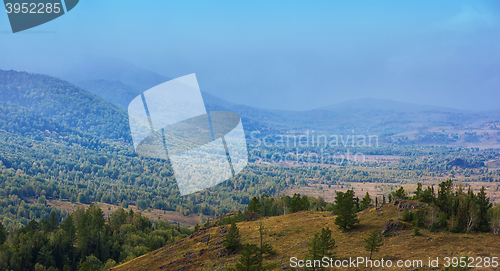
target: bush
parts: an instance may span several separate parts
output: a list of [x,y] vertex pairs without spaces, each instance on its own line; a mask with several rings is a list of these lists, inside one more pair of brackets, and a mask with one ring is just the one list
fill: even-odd
[[420,230],[420,228],[416,226],[414,228],[414,236],[420,236],[421,235]]
[[404,212],[401,220],[407,222],[412,222],[413,220],[413,214],[411,211],[410,213],[408,209],[407,208]]

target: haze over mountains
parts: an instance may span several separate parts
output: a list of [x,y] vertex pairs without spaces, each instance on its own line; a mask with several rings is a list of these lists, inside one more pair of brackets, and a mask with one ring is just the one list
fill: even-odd
[[[309,130],[321,133],[352,133],[375,134],[394,143],[415,144],[422,143],[422,138],[435,137],[438,132],[440,140],[423,140],[429,144],[458,144],[457,138],[451,140],[454,134],[459,137],[467,132],[480,138],[471,141],[478,143],[483,135],[478,133],[487,133],[490,144],[496,144],[500,136],[494,132],[500,119],[500,111],[471,111],[442,107],[412,104],[380,99],[361,99],[343,102],[312,110],[300,111],[271,110],[235,104],[203,91],[203,82],[199,82],[208,111],[227,110],[238,113],[242,117],[247,133],[258,130],[264,133],[292,133],[299,134]],[[128,129],[127,110],[129,102],[147,89],[172,79],[135,66],[127,62],[117,60],[102,66],[80,66],[77,73],[69,69],[57,75],[73,84],[52,77],[11,71],[0,71],[0,86],[3,86],[1,96],[3,102],[9,102],[30,108],[35,112],[49,116],[65,125],[99,136],[108,133],[107,138],[126,140]],[[67,106],[77,109],[63,116],[57,113],[56,108]],[[104,129],[104,118],[111,122],[109,130]],[[475,131],[485,126],[492,127],[492,131]],[[87,126],[80,124],[82,118],[87,120]],[[99,126],[107,132],[98,131]],[[93,124],[89,124],[93,120],[100,120]],[[19,89],[15,93],[11,89]]]

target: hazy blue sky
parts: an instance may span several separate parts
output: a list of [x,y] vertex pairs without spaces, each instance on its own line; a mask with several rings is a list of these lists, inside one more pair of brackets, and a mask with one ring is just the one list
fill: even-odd
[[6,13],[0,11],[0,68],[42,72],[64,68],[66,59],[86,59],[90,56],[106,56],[127,60],[139,66],[172,78],[196,72],[201,89],[233,102],[268,108],[291,109],[309,109],[358,98],[382,98],[400,101],[469,109],[500,109],[500,0],[424,0],[274,1],[232,1],[98,0],[82,0],[75,8],[64,16],[31,30],[15,34],[11,34]]

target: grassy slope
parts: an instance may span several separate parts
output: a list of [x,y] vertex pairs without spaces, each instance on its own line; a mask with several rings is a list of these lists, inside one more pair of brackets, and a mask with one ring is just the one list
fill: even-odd
[[[307,252],[307,245],[314,233],[327,226],[333,230],[332,234],[337,243],[336,257],[340,259],[352,257],[367,257],[369,253],[364,250],[364,239],[374,230],[380,230],[387,220],[399,218],[402,213],[397,211],[395,206],[386,205],[380,210],[370,209],[359,214],[360,226],[355,230],[344,232],[338,229],[334,223],[334,217],[325,212],[301,212],[283,216],[266,218],[256,221],[237,223],[243,238],[243,242],[259,243],[257,231],[257,226],[260,221],[268,231],[264,238],[278,250],[278,255],[271,258],[265,259],[265,264],[274,263],[280,265],[289,265],[289,259],[294,256],[302,260]],[[408,227],[397,235],[385,238],[384,243],[379,252],[374,253],[373,259],[390,259],[394,262],[398,260],[421,259],[426,265],[429,257],[440,257],[442,262],[444,257],[454,256],[485,257],[497,257],[500,250],[499,237],[490,233],[472,234],[454,234],[446,232],[431,233],[427,230],[421,230],[422,235],[415,237],[412,229]],[[191,236],[111,269],[116,271],[151,270],[222,270],[226,267],[235,265],[239,258],[239,254],[224,256],[222,241],[224,235],[222,227],[212,227],[210,231],[210,241],[207,246],[207,231],[201,231]],[[481,270],[493,270],[482,267]],[[379,268],[375,270],[385,270]]]
[[[182,213],[173,211],[167,211],[156,209],[151,208],[150,211],[146,210],[139,210],[136,205],[130,204],[128,208],[125,208],[125,211],[133,210],[136,213],[141,213],[141,215],[153,220],[159,219],[177,223],[184,226],[193,226],[200,223],[200,218],[198,214],[191,214],[185,217]],[[80,207],[84,207],[86,210],[91,204],[77,203],[72,203],[68,201],[56,200],[48,200],[47,203],[50,206],[57,208],[61,210],[65,210],[69,213],[73,212]],[[105,203],[100,202],[96,202],[92,204],[94,204],[101,208],[105,216],[107,217],[121,207],[116,205]]]

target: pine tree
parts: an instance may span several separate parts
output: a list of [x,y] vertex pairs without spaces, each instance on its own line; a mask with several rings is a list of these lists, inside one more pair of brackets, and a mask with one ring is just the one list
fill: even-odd
[[356,213],[357,209],[356,202],[354,195],[354,190],[349,190],[344,193],[339,191],[336,195],[335,202],[335,213],[337,216],[335,220],[335,224],[339,226],[340,228],[345,230],[347,229],[351,229],[355,224],[360,223]]
[[365,250],[370,252],[369,260],[370,259],[371,259],[373,251],[374,252],[378,252],[380,247],[383,245],[382,241],[382,237],[379,236],[379,232],[378,231],[374,231],[368,238],[364,239],[365,244],[366,242],[365,249]]
[[368,208],[373,206],[372,204],[372,200],[368,192],[366,192],[366,194],[364,198],[362,199],[361,204],[361,210],[364,210]]
[[415,195],[414,199],[420,199],[420,196],[423,191],[422,188],[422,183],[417,183],[417,188],[414,193]]
[[[322,228],[320,232],[315,233],[311,241],[308,245],[308,254],[306,258],[312,260],[312,261],[317,260],[322,260],[324,256],[332,258],[333,254],[332,250],[336,248],[335,241],[331,236],[331,231],[328,227],[326,228]],[[316,270],[316,267],[312,267],[312,270]]]
[[486,196],[484,185],[480,191],[475,198],[478,209],[477,212],[478,220],[477,227],[479,231],[483,232],[487,232],[490,230],[490,226],[489,222],[490,220],[488,210],[492,208],[492,203],[490,203],[490,199]]
[[235,219],[232,219],[230,228],[229,229],[224,240],[223,239],[223,244],[226,249],[230,251],[236,251],[240,246],[241,248],[241,238],[239,230],[237,226],[236,225]]
[[53,210],[50,215],[49,222],[50,227],[51,231],[52,231],[58,228],[59,226],[59,219],[57,215]]
[[446,180],[448,181],[440,182],[439,187],[438,196],[436,201],[439,208],[443,211],[449,216],[452,212],[451,213],[452,209],[453,191],[453,181],[451,180]]
[[391,192],[389,196],[393,195],[392,196],[392,200],[401,199],[407,199],[408,197],[408,193],[404,190],[405,189],[401,186],[398,190]]
[[260,213],[260,206],[259,199],[257,197],[253,197],[251,201],[248,206],[248,210],[255,213]]
[[239,261],[236,265],[236,270],[241,271],[259,271],[263,269],[262,266],[262,260],[260,256],[259,248],[254,244],[251,244],[247,243],[243,245],[243,250],[240,257]]
[[260,246],[259,248],[261,260],[262,260],[264,254],[273,255],[277,254],[276,253],[276,252],[273,248],[268,242],[264,242],[263,239],[264,234],[265,236],[266,231],[264,227],[260,222],[259,224],[259,229],[258,227],[260,238]]
[[0,245],[1,245],[6,241],[8,232],[7,231],[7,230],[1,222],[0,223]]
[[331,235],[332,233],[328,226],[327,228],[322,228],[320,236],[321,254],[324,258],[324,256],[330,257],[334,256],[332,250],[336,248],[335,240]]
[[[308,245],[308,253],[306,257],[306,259],[313,261],[318,260],[320,260],[324,257],[321,255],[322,251],[321,242],[319,233],[315,233],[311,241]],[[313,266],[312,270],[316,270],[317,269]]]

